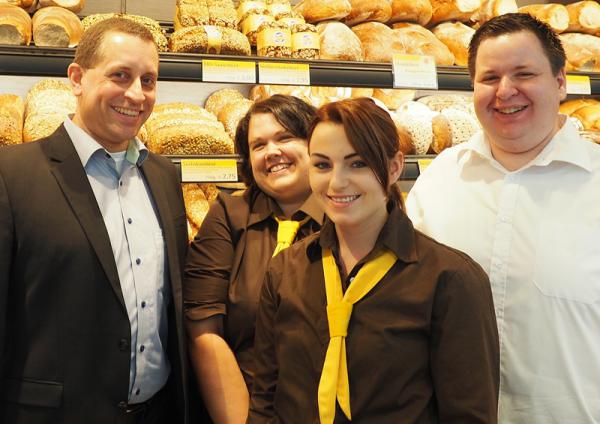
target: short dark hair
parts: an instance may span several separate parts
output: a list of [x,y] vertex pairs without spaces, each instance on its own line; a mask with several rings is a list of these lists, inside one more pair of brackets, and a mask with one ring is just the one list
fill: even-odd
[[565,67],[566,59],[565,51],[559,38],[549,25],[526,13],[509,13],[492,18],[477,29],[470,42],[468,54],[468,67],[471,78],[475,76],[475,68],[477,53],[481,42],[489,38],[494,38],[506,34],[528,31],[534,34],[540,42],[545,55],[549,61],[553,74],[557,75],[561,69]]
[[387,111],[376,105],[372,99],[364,97],[347,99],[327,104],[317,109],[317,116],[309,130],[309,143],[315,128],[319,123],[328,122],[342,125],[351,145],[372,171],[388,196],[388,212],[394,207],[403,208],[403,200],[399,189],[394,181],[389,181],[389,174],[390,162],[400,150],[400,137],[408,137],[406,133],[398,131],[394,122]]
[[294,136],[306,140],[308,139],[308,130],[310,125],[316,114],[316,109],[302,100],[296,97],[287,95],[276,94],[272,96],[254,103],[238,124],[235,136],[235,145],[236,153],[241,156],[240,176],[243,182],[249,187],[254,189],[257,188],[252,171],[248,141],[248,136],[250,120],[253,115],[263,113],[272,114],[278,123]]
[[101,21],[93,25],[86,30],[81,38],[76,50],[73,62],[84,68],[90,69],[97,65],[103,58],[103,42],[107,33],[122,33],[131,35],[152,43],[156,46],[152,33],[145,26],[130,19],[118,17],[113,17]]

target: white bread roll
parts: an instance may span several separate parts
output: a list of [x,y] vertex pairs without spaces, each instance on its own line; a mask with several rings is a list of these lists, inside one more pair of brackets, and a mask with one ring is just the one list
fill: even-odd
[[295,5],[293,10],[303,16],[306,22],[313,23],[329,20],[338,20],[344,18],[351,12],[352,8],[349,0],[302,0]]
[[317,25],[317,29],[320,39],[320,59],[330,60],[363,61],[363,52],[360,40],[356,34],[347,26],[341,22],[332,21],[321,23]]
[[76,13],[80,12],[83,9],[85,2],[84,0],[39,0],[39,6],[40,8],[52,6],[56,6],[64,8]]
[[569,32],[579,32],[599,35],[600,31],[600,5],[597,1],[586,0],[566,5],[566,8],[569,14],[569,26],[567,30]]
[[482,0],[480,8],[472,14],[471,20],[478,23],[480,25],[493,18],[494,17],[509,13],[515,13],[519,10],[515,0]]
[[381,62],[388,63],[392,62],[393,54],[393,43],[394,35],[393,30],[386,25],[379,22],[367,22],[355,26],[350,29],[357,35],[362,45],[363,59],[370,62]]
[[10,94],[0,94],[0,146],[18,144],[22,143],[23,137],[24,111],[24,102],[18,95]]
[[460,22],[445,22],[438,25],[432,29],[433,34],[443,43],[447,46],[454,56],[454,64],[460,66],[468,66],[468,50],[469,44],[475,32],[474,29]]
[[442,22],[456,20],[456,21],[467,22],[475,11],[480,7],[480,0],[430,0],[432,5],[432,17],[428,25],[434,25]]
[[590,72],[600,72],[600,37],[594,36],[589,34],[573,33],[566,33],[558,35],[563,45],[567,58],[567,70],[574,70]]
[[228,103],[241,101],[245,99],[241,92],[235,89],[226,89],[228,88],[214,91],[206,100],[204,106],[205,109],[213,114],[218,117],[218,116],[221,111]]
[[32,20],[33,28],[33,39],[36,46],[59,47],[75,47],[79,42],[83,33],[83,26],[77,15],[69,10],[54,6],[50,6],[38,10],[34,15]]
[[425,55],[434,56],[437,66],[449,66],[453,65],[455,60],[454,56],[447,46],[443,43],[430,31],[420,25],[400,22],[393,25],[394,43],[394,53]]
[[389,23],[400,22],[398,21],[407,22],[414,22],[424,26],[428,24],[432,16],[432,6],[430,0],[413,0],[409,1],[405,0],[392,0],[391,5],[392,11]]
[[21,8],[10,4],[4,4],[0,3],[0,44],[19,45],[30,45],[32,34],[32,22],[28,13]]
[[352,8],[349,14],[342,19],[344,23],[350,26],[356,25],[365,22],[369,21],[386,22],[390,19],[392,10],[391,5],[389,0],[349,0]]
[[402,104],[396,112],[396,123],[410,134],[417,155],[422,155],[426,154],[430,151],[438,153],[452,144],[452,136],[451,127],[446,117],[437,112],[431,110],[425,104],[413,101],[409,101]]
[[546,23],[557,33],[561,33],[567,30],[569,26],[569,13],[565,6],[561,4],[551,3],[546,4],[533,4],[521,7],[517,10],[521,13],[527,13]]

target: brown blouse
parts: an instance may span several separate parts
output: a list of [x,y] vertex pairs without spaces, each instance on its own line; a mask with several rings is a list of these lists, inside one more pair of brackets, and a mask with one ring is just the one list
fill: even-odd
[[[352,423],[376,424],[459,423],[496,423],[499,376],[499,346],[491,290],[487,276],[479,266],[465,254],[440,244],[413,229],[411,222],[400,209],[391,212],[372,253],[357,264],[343,283],[345,290],[363,264],[380,248],[385,247],[394,252],[399,259],[379,283],[362,299],[354,305],[346,340],[352,419]],[[257,364],[252,394],[249,423],[318,423],[318,385],[329,340],[321,249],[329,246],[336,254],[337,244],[334,225],[327,220],[321,232],[298,243],[273,259],[265,278],[257,318],[255,344]],[[338,405],[335,423],[347,422]]]
[[[224,315],[224,336],[235,355],[246,382],[250,389],[253,372],[253,349],[256,311],[264,275],[277,243],[277,223],[272,215],[282,216],[281,210],[275,201],[259,190],[247,190],[243,196],[220,194],[211,207],[188,253],[183,284],[183,289],[186,319],[201,320],[216,315]],[[296,240],[302,239],[318,230],[323,219],[323,214],[312,195],[292,218],[299,221],[307,215],[312,218],[299,229]]]

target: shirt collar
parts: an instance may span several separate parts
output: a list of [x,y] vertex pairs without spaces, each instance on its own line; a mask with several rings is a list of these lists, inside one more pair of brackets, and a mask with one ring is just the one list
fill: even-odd
[[[519,170],[522,170],[534,166],[546,166],[555,161],[567,163],[581,168],[591,173],[592,166],[590,157],[586,147],[585,140],[582,140],[572,122],[568,119],[564,119],[563,125],[539,154],[536,158]],[[471,138],[468,142],[458,146],[459,150],[457,157],[458,165],[462,167],[466,165],[469,161],[480,159],[488,162],[504,172],[508,172],[493,158],[489,144],[485,137],[483,131],[480,131]]]
[[[258,189],[254,201],[252,204],[248,225],[252,225],[270,218],[274,215],[281,216],[282,214],[281,209],[275,200]],[[315,196],[311,194],[294,215],[292,219],[300,220],[306,215],[310,216],[312,219],[320,225],[322,225],[324,218],[324,213],[316,200]],[[304,216],[297,216],[295,215],[300,213]],[[252,197],[251,193],[248,194]]]
[[[108,153],[105,148],[101,145],[86,132],[72,121],[71,116],[68,116],[64,122],[64,126],[73,143],[84,168],[86,167],[90,159],[96,152],[101,151]],[[132,164],[139,166],[144,162],[148,155],[148,150],[137,137],[130,141],[126,152],[125,159]]]
[[[389,214],[387,219],[379,234],[375,244],[374,251],[382,248],[386,248],[393,252],[398,259],[406,263],[416,262],[418,258],[416,246],[416,239],[415,230],[410,220],[400,208],[394,208]],[[321,248],[337,249],[337,238],[334,223],[326,218],[324,223],[321,229],[319,238],[307,245],[307,253],[310,257],[311,253],[308,250],[313,249],[318,243]]]

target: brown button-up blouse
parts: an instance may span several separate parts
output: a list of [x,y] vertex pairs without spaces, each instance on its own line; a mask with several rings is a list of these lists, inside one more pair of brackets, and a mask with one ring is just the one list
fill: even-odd
[[[281,210],[275,201],[259,190],[247,190],[243,196],[220,194],[211,207],[199,231],[188,252],[183,285],[186,318],[190,320],[201,320],[216,315],[224,315],[224,336],[235,355],[247,385],[251,386],[253,361],[253,347],[256,312],[261,288],[267,267],[277,243],[277,223],[272,215],[281,216]],[[299,229],[296,240],[302,239],[318,230],[323,219],[323,213],[312,195],[292,218],[299,221],[307,215],[312,218]]]
[[[395,209],[390,214],[371,253],[352,270],[343,284],[345,289],[361,266],[384,246],[394,252],[399,259],[392,268],[366,296],[354,305],[346,340],[352,423],[377,424],[455,423],[459,424],[496,423],[499,376],[499,346],[491,290],[487,276],[479,266],[465,254],[440,244],[414,229],[410,221],[401,210]],[[251,423],[319,423],[317,391],[329,339],[321,249],[329,246],[336,254],[337,244],[334,225],[327,220],[321,232],[294,245],[273,260],[266,275],[261,295],[255,340],[256,364],[249,419]],[[337,405],[336,423],[348,422]]]

